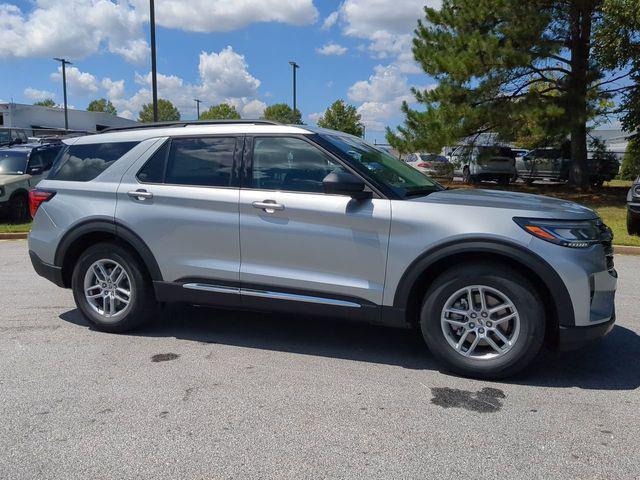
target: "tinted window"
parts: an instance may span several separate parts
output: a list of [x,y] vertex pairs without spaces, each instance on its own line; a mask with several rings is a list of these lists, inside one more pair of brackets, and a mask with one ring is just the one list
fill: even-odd
[[210,137],[204,138],[172,139],[168,160],[165,182],[172,184],[214,186],[230,186],[236,139],[231,137]]
[[31,157],[30,166],[42,166],[45,171],[50,169],[53,163],[53,162],[61,148],[59,147],[53,147],[49,148],[37,149],[32,152]]
[[164,175],[165,163],[169,149],[170,142],[167,141],[155,152],[138,173],[137,177],[140,182],[145,183],[163,183],[164,179]]
[[22,174],[26,173],[28,154],[27,150],[19,152],[8,150],[10,151],[0,151],[0,174]]
[[95,178],[136,145],[138,142],[122,142],[120,143],[111,143],[72,145],[65,149],[55,167],[51,172],[48,178],[57,180],[78,181],[88,181]]
[[342,166],[334,162],[317,148],[300,139],[283,137],[275,138],[258,137],[254,139],[253,160],[252,187],[260,189],[323,193],[324,189],[322,183],[323,179],[332,171],[343,170]]

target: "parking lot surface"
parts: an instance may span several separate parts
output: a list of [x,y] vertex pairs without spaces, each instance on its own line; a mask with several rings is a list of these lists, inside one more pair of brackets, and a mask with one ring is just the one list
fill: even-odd
[[55,286],[33,273],[24,241],[0,241],[0,479],[66,479],[363,478],[502,478],[640,478],[640,257],[616,256],[620,276],[617,327],[604,341],[577,352],[543,355],[530,371],[507,382],[474,381],[442,373],[427,350],[410,332],[325,319],[230,312],[191,307],[167,308],[155,323],[134,334],[114,335],[93,331],[75,309],[71,292]]

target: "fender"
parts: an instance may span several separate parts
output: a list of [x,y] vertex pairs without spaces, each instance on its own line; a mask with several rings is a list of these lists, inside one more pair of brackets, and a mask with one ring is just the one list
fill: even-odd
[[110,218],[103,219],[93,219],[82,222],[70,229],[63,237],[59,243],[55,253],[54,262],[55,266],[62,267],[68,250],[75,241],[85,235],[95,233],[107,233],[119,238],[133,246],[136,252],[142,259],[153,281],[163,281],[162,275],[157,262],[152,252],[143,240],[131,230]]
[[464,254],[490,254],[502,256],[512,262],[525,267],[537,276],[539,280],[549,292],[559,323],[565,326],[575,326],[574,308],[566,286],[555,270],[543,259],[533,252],[517,244],[513,244],[505,241],[481,239],[464,239],[450,242],[435,247],[421,254],[407,269],[400,280],[394,298],[394,308],[405,309],[409,305],[411,290],[421,274],[438,262]]

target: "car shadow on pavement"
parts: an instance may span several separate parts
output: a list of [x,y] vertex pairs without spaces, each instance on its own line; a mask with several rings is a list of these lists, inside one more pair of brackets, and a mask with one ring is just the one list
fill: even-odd
[[[291,315],[230,311],[211,308],[174,305],[164,309],[155,321],[130,335],[149,337],[170,337],[202,343],[220,344],[391,365],[417,370],[441,370],[440,366],[429,352],[416,332],[335,319]],[[573,387],[601,390],[632,390],[640,387],[640,336],[631,330],[617,325],[607,337],[580,350],[568,352],[544,352],[527,371],[502,383],[559,388]],[[89,327],[88,323],[78,310],[71,310],[59,316],[66,322]]]

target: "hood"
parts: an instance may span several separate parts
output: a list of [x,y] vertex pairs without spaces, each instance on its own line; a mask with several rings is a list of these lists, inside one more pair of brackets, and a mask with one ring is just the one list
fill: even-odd
[[512,210],[515,216],[524,211],[528,217],[533,215],[543,218],[571,219],[576,220],[596,218],[598,216],[593,210],[573,202],[545,196],[496,190],[466,189],[458,189],[454,190],[445,190],[433,193],[425,197],[414,199],[419,202],[479,207]]
[[0,174],[0,185],[7,185],[19,182],[23,182],[31,178],[31,176],[26,174],[19,175],[19,174],[12,175],[10,174]]

